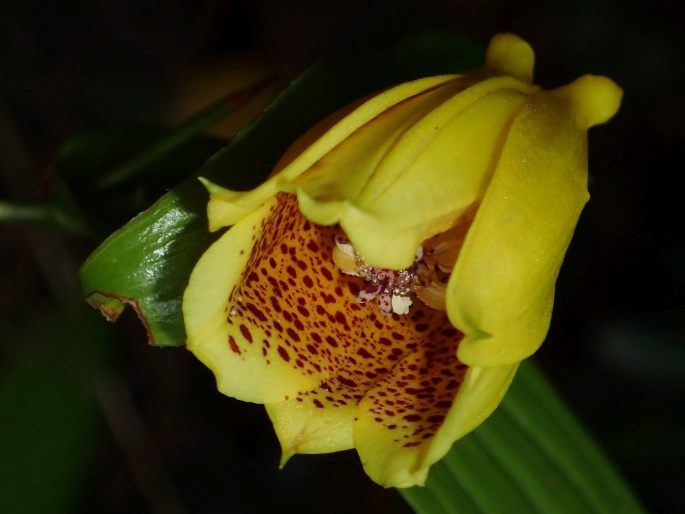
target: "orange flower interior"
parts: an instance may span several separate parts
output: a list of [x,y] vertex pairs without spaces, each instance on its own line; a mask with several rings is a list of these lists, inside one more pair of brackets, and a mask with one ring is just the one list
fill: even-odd
[[456,354],[462,334],[451,325],[444,310],[434,310],[415,300],[407,315],[383,315],[374,301],[358,304],[356,297],[364,286],[364,279],[343,274],[334,261],[335,236],[341,233],[339,226],[322,226],[313,224],[300,213],[296,196],[279,192],[276,203],[256,234],[252,252],[240,282],[231,293],[225,308],[229,336],[226,343],[237,356],[260,352],[267,365],[280,361],[313,378],[320,385],[312,390],[299,391],[293,396],[283,396],[282,402],[297,402],[314,413],[318,410],[354,408],[364,399],[364,408],[351,413],[349,431],[354,422],[362,418],[371,419],[391,432],[393,442],[402,447],[415,447],[430,439],[440,427],[462,383],[467,366],[458,361]]

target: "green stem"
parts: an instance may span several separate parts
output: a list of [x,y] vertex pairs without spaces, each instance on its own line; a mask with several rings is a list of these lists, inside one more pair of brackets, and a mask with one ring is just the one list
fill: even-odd
[[221,98],[188,119],[176,127],[166,136],[122,164],[114,168],[102,176],[92,187],[96,190],[102,190],[116,186],[134,177],[139,177],[143,175],[142,170],[157,159],[171,151],[214,124],[234,112],[275,80],[276,76],[271,76],[255,84]]
[[69,209],[65,209],[50,200],[34,201],[18,201],[0,200],[0,223],[37,223],[53,227],[70,234],[75,235],[85,235],[92,236],[92,231],[77,213],[73,212]]
[[45,202],[15,202],[4,200],[0,200],[0,222],[8,223],[17,222],[30,222],[45,223],[49,216],[46,211],[47,206]]

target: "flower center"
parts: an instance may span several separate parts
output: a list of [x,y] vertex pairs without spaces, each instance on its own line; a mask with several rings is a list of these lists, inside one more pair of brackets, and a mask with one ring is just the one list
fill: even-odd
[[394,270],[370,266],[354,247],[344,233],[335,236],[335,246],[332,259],[344,274],[365,278],[366,284],[356,297],[357,302],[365,303],[376,298],[380,311],[385,315],[398,314],[409,314],[413,294],[429,307],[438,310],[446,310],[446,288],[464,239],[469,224],[460,224],[423,242],[417,249],[414,261],[410,267],[402,270]]

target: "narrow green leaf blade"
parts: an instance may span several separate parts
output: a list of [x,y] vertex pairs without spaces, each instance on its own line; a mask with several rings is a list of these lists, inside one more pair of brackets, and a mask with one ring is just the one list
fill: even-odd
[[81,303],[50,310],[34,319],[29,330],[5,333],[11,348],[23,349],[4,361],[0,382],[0,461],[2,468],[0,483],[0,513],[75,513],[79,496],[86,484],[88,467],[96,444],[101,421],[95,394],[95,380],[108,356],[106,350],[112,343],[109,332],[98,316]]
[[425,487],[399,490],[418,514],[454,513],[467,514],[489,514],[518,512],[549,514],[574,514],[579,512],[593,514],[638,514],[644,512],[634,496],[604,455],[542,375],[530,361],[521,364],[516,378],[500,407],[488,420],[471,434],[456,443],[446,457],[432,468]]

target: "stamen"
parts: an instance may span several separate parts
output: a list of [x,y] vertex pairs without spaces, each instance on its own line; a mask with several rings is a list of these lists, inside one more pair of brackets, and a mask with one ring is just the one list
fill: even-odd
[[337,234],[335,238],[336,247],[333,253],[334,262],[338,265],[343,273],[364,278],[367,284],[356,297],[358,303],[365,303],[375,298],[381,311],[384,315],[399,314],[407,314],[412,303],[409,296],[420,284],[416,272],[423,257],[423,250],[421,246],[417,250],[414,262],[409,268],[402,270],[393,270],[371,266],[364,259],[356,250],[345,234]]

